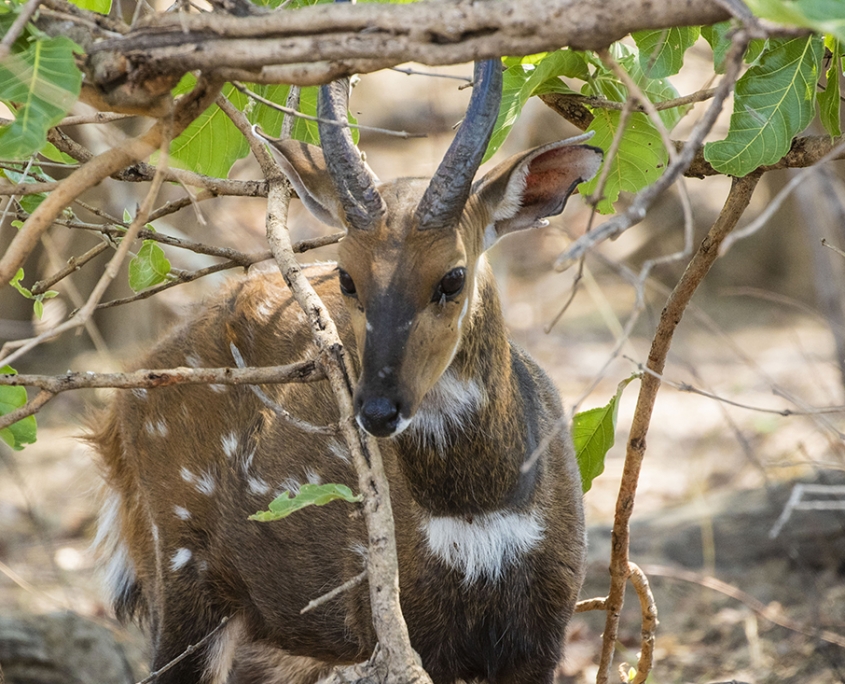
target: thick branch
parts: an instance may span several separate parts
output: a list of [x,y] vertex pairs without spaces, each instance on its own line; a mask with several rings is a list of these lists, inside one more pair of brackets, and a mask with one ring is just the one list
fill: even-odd
[[[531,54],[567,45],[582,49],[602,48],[634,30],[715,23],[729,18],[728,12],[709,0],[608,0],[599,4],[591,0],[530,0],[471,3],[454,1],[396,5],[324,5],[251,17],[236,17],[217,14],[156,14],[124,37],[103,41],[91,47],[91,53],[115,52],[114,68],[108,72],[113,80],[121,57],[129,58],[128,70],[159,77],[177,75],[193,70],[226,69],[250,72],[250,80],[275,65],[297,65],[299,78],[292,79],[297,85],[312,85],[340,75],[367,72],[409,61],[432,64],[451,64],[511,54]],[[336,64],[330,77],[324,65],[315,70],[303,66],[327,62]]]

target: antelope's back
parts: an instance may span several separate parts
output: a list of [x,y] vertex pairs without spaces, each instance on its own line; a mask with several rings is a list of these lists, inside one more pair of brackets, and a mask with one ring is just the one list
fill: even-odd
[[[185,385],[121,392],[91,438],[102,457],[108,497],[100,523],[99,544],[109,563],[107,574],[116,612],[121,617],[149,618],[154,626],[159,592],[183,592],[186,601],[203,602],[211,612],[237,611],[246,600],[256,607],[255,627],[269,629],[285,624],[289,648],[332,659],[357,657],[361,645],[349,641],[342,620],[323,624],[298,616],[305,596],[316,596],[364,568],[362,555],[338,546],[338,540],[366,538],[361,521],[349,517],[350,508],[338,505],[314,509],[286,520],[284,540],[272,524],[247,523],[247,516],[263,508],[283,490],[296,491],[303,482],[356,482],[346,449],[333,435],[300,429],[275,413],[272,402],[317,428],[335,424],[339,416],[327,382],[262,386],[272,405],[268,407],[249,386],[215,385]],[[278,273],[261,272],[233,282],[134,366],[148,368],[235,366],[232,344],[248,366],[282,365],[316,355],[306,318]],[[338,295],[334,265],[309,267],[309,277],[344,332],[348,315]],[[321,654],[322,644],[335,642],[334,652]],[[296,568],[296,579],[286,577],[290,568]],[[332,534],[315,535],[313,530],[332,530]],[[167,596],[169,603],[179,602],[180,596]]]

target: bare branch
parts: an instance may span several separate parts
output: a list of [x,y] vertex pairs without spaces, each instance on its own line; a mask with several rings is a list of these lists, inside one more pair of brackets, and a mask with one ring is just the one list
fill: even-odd
[[65,391],[87,388],[150,389],[186,384],[254,385],[267,384],[313,382],[325,379],[325,374],[315,361],[310,360],[288,365],[256,368],[187,368],[181,367],[170,369],[145,370],[123,373],[70,372],[59,376],[13,374],[0,374],[0,386],[27,386],[40,388],[41,392],[24,407],[0,417],[0,429],[36,412],[54,396]]
[[[122,68],[133,81],[143,80],[145,73],[180,75],[191,70],[227,69],[249,74],[245,80],[267,82],[258,80],[270,69],[287,66],[284,80],[295,85],[314,85],[341,76],[371,71],[415,60],[429,65],[459,63],[511,54],[532,54],[568,45],[581,49],[601,48],[635,30],[671,26],[712,24],[730,17],[724,9],[708,0],[665,0],[659,4],[643,0],[595,3],[591,0],[523,0],[517,5],[511,2],[469,3],[453,1],[390,6],[364,5],[317,6],[253,17],[234,17],[211,13],[192,15],[155,15],[139,22],[139,27],[126,36],[92,45],[91,53],[115,52],[111,66],[118,75]],[[220,72],[228,80],[233,74]]]
[[342,593],[351,589],[357,586],[366,579],[368,574],[366,569],[341,585],[317,598],[309,602],[305,607],[300,610],[300,614],[304,614],[326,603]]
[[[638,478],[645,452],[645,441],[660,382],[651,375],[645,375],[642,380],[630,434],[616,508],[612,537],[610,569],[611,581],[607,604],[607,612],[597,684],[608,684],[618,632],[619,620],[624,599],[625,584],[630,574],[628,550],[630,532],[629,521],[633,510]],[[662,373],[673,335],[693,294],[718,256],[718,246],[735,226],[749,202],[761,174],[755,173],[740,179],[735,179],[722,211],[688,266],[683,276],[674,289],[662,313],[649,355],[648,368],[657,373]]]
[[657,607],[645,573],[633,562],[629,562],[630,579],[639,599],[642,616],[642,640],[640,654],[637,666],[637,672],[630,684],[644,684],[652,668],[655,642],[655,633],[658,622]]

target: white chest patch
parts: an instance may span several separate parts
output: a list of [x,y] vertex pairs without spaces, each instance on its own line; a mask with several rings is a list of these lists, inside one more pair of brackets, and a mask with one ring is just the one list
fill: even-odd
[[422,524],[422,530],[425,535],[431,552],[443,562],[462,573],[466,584],[470,584],[479,579],[497,581],[509,566],[519,562],[520,558],[538,545],[544,537],[545,527],[541,517],[535,510],[528,513],[496,512],[474,516],[472,522],[456,517],[432,517]]
[[450,434],[465,431],[472,422],[472,418],[487,401],[486,390],[474,379],[460,379],[453,370],[448,369],[429,392],[425,396],[416,414],[410,421],[410,432],[421,445],[434,447],[438,452],[444,452],[451,442]]

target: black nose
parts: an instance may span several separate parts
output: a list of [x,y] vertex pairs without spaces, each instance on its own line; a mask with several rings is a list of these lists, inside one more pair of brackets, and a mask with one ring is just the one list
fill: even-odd
[[385,397],[375,397],[362,401],[358,410],[358,421],[367,432],[377,437],[388,437],[396,431],[400,416],[400,408],[398,404]]

